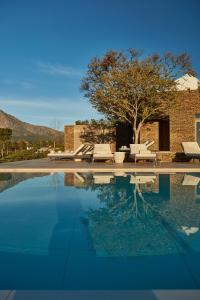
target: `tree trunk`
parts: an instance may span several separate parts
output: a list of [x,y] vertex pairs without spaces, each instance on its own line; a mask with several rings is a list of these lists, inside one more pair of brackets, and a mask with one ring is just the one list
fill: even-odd
[[6,154],[8,157],[9,151],[9,144],[7,142],[6,147]]
[[137,127],[133,126],[134,138],[133,136],[134,140],[134,144],[138,144],[139,142],[140,131],[143,125],[143,121],[142,123],[141,121]]
[[139,129],[138,128],[134,128],[133,132],[134,130],[134,138],[133,136],[134,140],[134,144],[138,144],[139,142]]

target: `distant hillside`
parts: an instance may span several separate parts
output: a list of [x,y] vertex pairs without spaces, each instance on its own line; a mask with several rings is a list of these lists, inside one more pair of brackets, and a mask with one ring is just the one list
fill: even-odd
[[0,111],[0,128],[8,128],[12,129],[13,132],[12,137],[13,140],[21,140],[34,141],[39,140],[39,139],[52,141],[53,140],[62,141],[64,137],[64,136],[63,132],[49,128],[44,126],[40,126],[34,125],[21,121],[13,116],[8,114],[1,110]]
[[23,181],[34,178],[39,177],[46,176],[49,174],[47,173],[12,173],[0,173],[0,193],[1,193],[6,190],[13,187],[14,186]]

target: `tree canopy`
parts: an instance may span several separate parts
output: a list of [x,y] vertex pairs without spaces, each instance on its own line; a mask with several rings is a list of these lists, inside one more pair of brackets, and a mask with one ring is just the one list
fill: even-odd
[[12,135],[12,129],[8,128],[0,128],[0,141],[4,142],[10,140],[10,139]]
[[86,76],[83,78],[81,88],[85,95],[89,100],[93,107],[105,115],[108,119],[120,121],[126,121],[132,124],[134,133],[134,141],[138,144],[140,129],[146,121],[167,116],[169,108],[173,103],[177,95],[177,90],[176,79],[186,73],[194,75],[192,68],[190,57],[185,53],[178,55],[174,55],[170,52],[163,55],[154,54],[146,57],[142,56],[138,51],[131,49],[127,54],[115,51],[109,51],[101,58],[94,57],[89,64]]

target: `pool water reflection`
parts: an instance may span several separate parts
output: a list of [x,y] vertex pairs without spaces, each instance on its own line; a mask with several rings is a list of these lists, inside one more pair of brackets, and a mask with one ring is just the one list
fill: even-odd
[[90,173],[54,174],[14,174],[0,174],[0,289],[91,289],[193,289],[200,288],[200,232],[199,228],[200,218],[200,174],[130,174],[120,173],[94,174]]

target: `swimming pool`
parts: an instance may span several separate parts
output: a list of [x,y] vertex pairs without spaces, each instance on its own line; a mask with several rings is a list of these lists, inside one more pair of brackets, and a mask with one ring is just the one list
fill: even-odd
[[0,174],[0,290],[6,289],[57,290],[119,290],[160,289],[200,289],[200,284],[200,174],[165,174],[85,173],[50,174],[40,173],[36,174],[26,173]]

